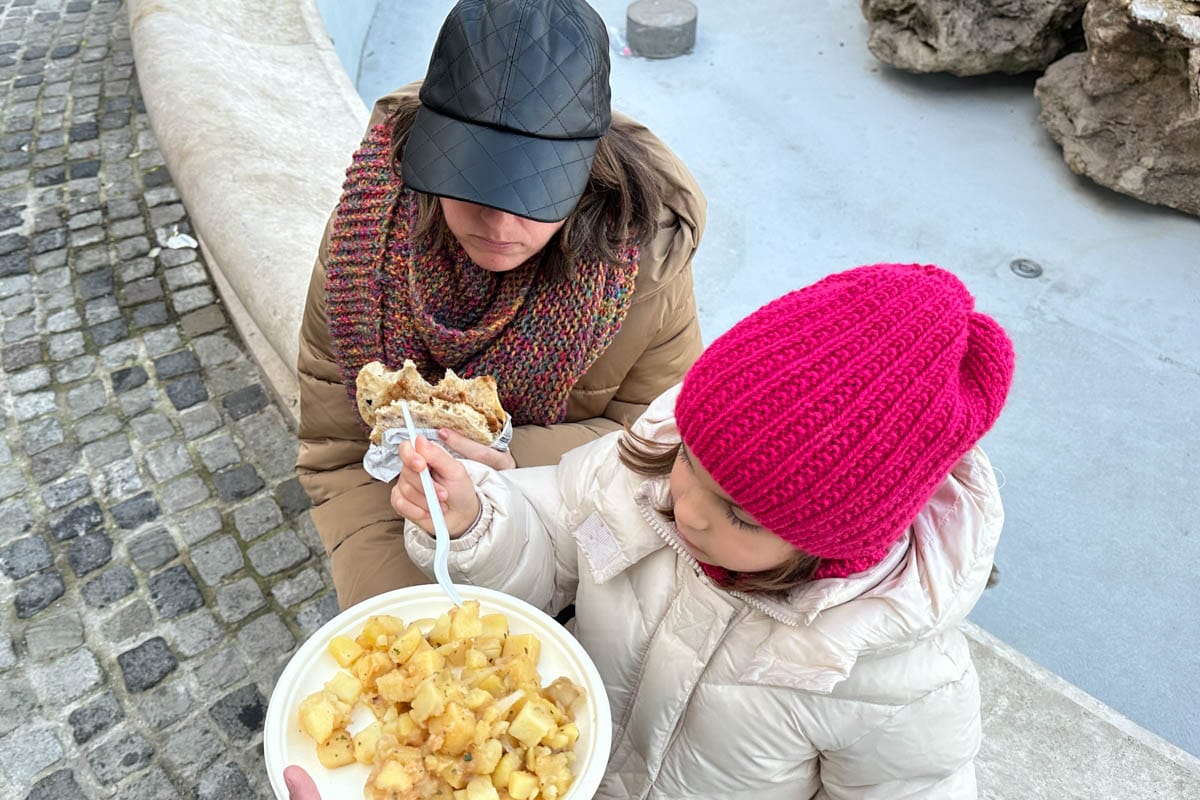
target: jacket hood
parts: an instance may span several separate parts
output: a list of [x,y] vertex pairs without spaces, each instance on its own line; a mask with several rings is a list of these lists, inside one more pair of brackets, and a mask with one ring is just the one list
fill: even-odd
[[[985,587],[1004,518],[994,472],[984,452],[976,446],[959,461],[905,533],[879,564],[867,571],[846,577],[815,580],[782,595],[729,593],[759,613],[742,623],[757,630],[760,639],[741,676],[747,682],[828,692],[847,677],[860,658],[886,657],[958,625],[974,606]],[[673,419],[674,388],[657,400],[634,428],[637,433],[665,443],[680,440]],[[664,479],[645,480],[636,492],[645,509],[662,508],[669,500],[669,487]],[[669,524],[662,518],[650,527],[686,559],[691,559]],[[641,537],[622,543],[629,563],[658,548]],[[696,580],[712,582],[700,572]]]

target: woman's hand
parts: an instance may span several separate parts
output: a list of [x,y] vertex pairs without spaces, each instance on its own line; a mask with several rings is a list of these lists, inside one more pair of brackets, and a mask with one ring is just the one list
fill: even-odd
[[322,800],[313,780],[303,768],[293,765],[284,769],[284,778],[289,794],[289,800]]
[[458,433],[448,429],[439,429],[438,435],[442,442],[463,457],[480,463],[497,470],[514,469],[517,463],[507,451],[499,451],[470,439]]
[[478,519],[481,506],[474,484],[465,467],[454,457],[440,447],[431,443],[424,437],[418,436],[414,443],[402,442],[399,449],[403,469],[391,492],[391,506],[400,516],[416,524],[427,532],[434,531],[419,473],[428,465],[451,539],[460,538]]

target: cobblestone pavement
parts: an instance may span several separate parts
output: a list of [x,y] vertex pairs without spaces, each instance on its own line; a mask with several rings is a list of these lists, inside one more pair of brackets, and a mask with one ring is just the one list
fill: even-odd
[[0,337],[4,426],[0,455],[0,798],[269,798],[261,755],[261,727],[273,680],[297,644],[337,610],[302,490],[292,475],[296,443],[224,312],[199,252],[167,246],[171,234],[189,232],[187,217],[156,145],[138,89],[124,5],[111,0],[0,0]]

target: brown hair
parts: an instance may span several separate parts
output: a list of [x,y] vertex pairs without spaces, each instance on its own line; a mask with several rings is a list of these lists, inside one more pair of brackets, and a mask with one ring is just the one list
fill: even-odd
[[[796,550],[794,556],[782,565],[765,571],[750,573],[731,573],[731,581],[723,585],[725,589],[742,592],[781,593],[808,582],[821,564],[821,558]],[[618,452],[621,462],[632,471],[645,477],[658,478],[669,476],[682,446],[682,442],[668,445],[645,438],[627,428],[618,443]],[[673,508],[658,509],[673,521]]]
[[[648,150],[635,134],[637,126],[630,122],[615,120],[608,132],[599,139],[588,183],[576,207],[542,252],[541,267],[553,278],[572,278],[577,263],[584,258],[608,263],[618,261],[623,249],[632,244],[645,247],[657,232],[657,220],[663,204],[662,187],[655,172],[649,165],[652,159]],[[452,242],[454,237],[445,222],[437,196],[416,191],[418,207],[417,220],[413,233],[415,237],[433,237],[435,241]],[[420,103],[416,97],[405,97],[387,119],[392,128],[391,164],[394,174],[399,175],[402,154]]]

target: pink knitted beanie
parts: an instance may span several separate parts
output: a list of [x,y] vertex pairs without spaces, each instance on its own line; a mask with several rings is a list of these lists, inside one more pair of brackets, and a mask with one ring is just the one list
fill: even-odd
[[842,577],[868,569],[883,558],[956,463],[996,421],[1011,384],[1015,356],[1009,338],[993,319],[973,310],[974,299],[956,276],[935,266],[881,264],[848,270],[786,295],[759,309],[712,343],[687,374],[675,408],[683,442],[728,495],[769,530],[804,552],[824,559],[817,577]]

